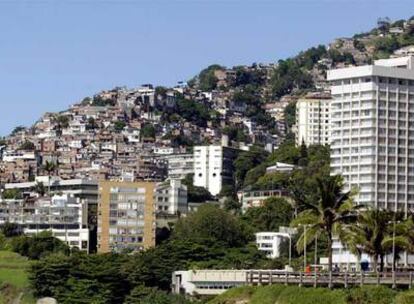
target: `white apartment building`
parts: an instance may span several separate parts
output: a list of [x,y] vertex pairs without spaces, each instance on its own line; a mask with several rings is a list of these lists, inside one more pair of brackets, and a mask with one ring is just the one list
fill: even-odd
[[188,210],[187,191],[187,186],[183,185],[180,180],[168,180],[165,182],[161,183],[156,186],[155,192],[155,196],[154,200],[156,205],[156,212],[162,213],[161,212],[174,215],[179,214],[187,214]]
[[414,62],[413,57],[402,57],[386,60],[377,60],[374,65],[339,69],[328,71],[328,79],[331,84],[331,92],[333,99],[331,107],[332,111],[331,174],[342,174],[347,189],[358,188],[357,202],[391,210],[401,210],[407,213],[414,208]]
[[219,145],[209,145],[207,146],[195,146],[193,154],[194,156],[194,177],[193,184],[196,186],[205,187],[213,195],[219,194],[224,184],[233,184],[234,180],[233,176],[234,170],[233,162],[239,153],[239,150]]
[[167,165],[168,175],[168,179],[184,179],[188,175],[194,174],[194,157],[193,153],[173,153],[175,154],[164,155],[160,155],[156,157],[165,161]]
[[331,99],[330,94],[322,93],[311,93],[302,98],[299,99],[296,104],[296,118],[295,131],[296,145],[299,146],[304,142],[307,146],[316,144],[321,145],[325,145],[329,144],[330,136],[330,111]]
[[269,259],[270,258],[279,258],[280,256],[280,246],[283,240],[288,240],[292,237],[287,233],[275,232],[259,232],[255,234],[256,238],[256,244],[258,248],[259,251],[263,251]]
[[36,234],[42,231],[51,231],[53,236],[65,242],[71,247],[76,247],[82,250],[88,251],[89,247],[89,231],[86,219],[87,209],[87,205],[82,205],[80,200],[68,194],[55,195],[51,198],[47,197],[38,198],[33,200],[4,200],[0,202],[0,225],[8,222],[17,224],[23,229],[24,233],[31,235]]

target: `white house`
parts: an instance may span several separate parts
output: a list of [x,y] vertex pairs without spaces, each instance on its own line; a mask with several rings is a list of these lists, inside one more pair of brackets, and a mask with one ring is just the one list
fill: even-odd
[[296,168],[295,165],[288,164],[286,163],[276,162],[276,164],[272,166],[267,167],[266,169],[266,173],[289,173],[293,171]]
[[291,237],[288,233],[276,232],[260,232],[255,234],[256,238],[256,243],[259,251],[261,251],[265,252],[267,257],[270,258],[276,258],[280,257],[280,244],[281,244],[283,240],[287,240],[291,242]]

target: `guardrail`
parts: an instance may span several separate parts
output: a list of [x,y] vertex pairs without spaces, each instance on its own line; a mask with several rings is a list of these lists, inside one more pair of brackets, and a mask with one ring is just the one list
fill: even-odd
[[385,272],[381,273],[369,272],[314,272],[310,273],[298,272],[284,272],[268,270],[248,270],[246,274],[246,283],[249,285],[265,285],[278,284],[306,286],[311,286],[315,287],[320,286],[326,286],[330,288],[337,286],[341,286],[345,288],[351,286],[374,285],[387,285],[393,288],[399,287],[412,289],[413,285],[414,276],[412,272]]

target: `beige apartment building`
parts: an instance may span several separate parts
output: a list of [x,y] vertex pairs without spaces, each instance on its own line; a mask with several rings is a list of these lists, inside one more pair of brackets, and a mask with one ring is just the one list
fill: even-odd
[[308,93],[305,97],[299,99],[296,104],[296,123],[294,128],[296,140],[296,145],[299,146],[304,142],[306,146],[315,145],[328,145],[330,142],[330,113],[331,97],[329,93],[318,92]]
[[149,248],[155,246],[155,218],[154,193],[155,183],[149,182],[127,182],[101,181],[99,185],[98,222],[98,253],[115,252],[119,252],[127,250],[137,251]]

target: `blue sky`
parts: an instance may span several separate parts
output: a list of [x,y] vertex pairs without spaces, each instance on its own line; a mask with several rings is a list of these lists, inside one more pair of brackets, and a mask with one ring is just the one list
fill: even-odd
[[280,1],[250,0],[165,0],[107,1],[99,0],[11,1],[0,0],[0,135],[7,135],[16,125],[30,125],[46,111],[57,111],[65,109],[72,104],[103,89],[108,89],[118,85],[137,86],[143,83],[153,83],[157,85],[173,85],[180,80],[187,80],[209,64],[217,63],[228,66],[258,62],[272,62],[294,55],[299,51],[318,44],[326,44],[336,37],[347,36],[370,29],[375,25],[377,18],[387,16],[393,19],[407,18],[414,14],[410,0],[375,1],[371,0],[284,0]]

